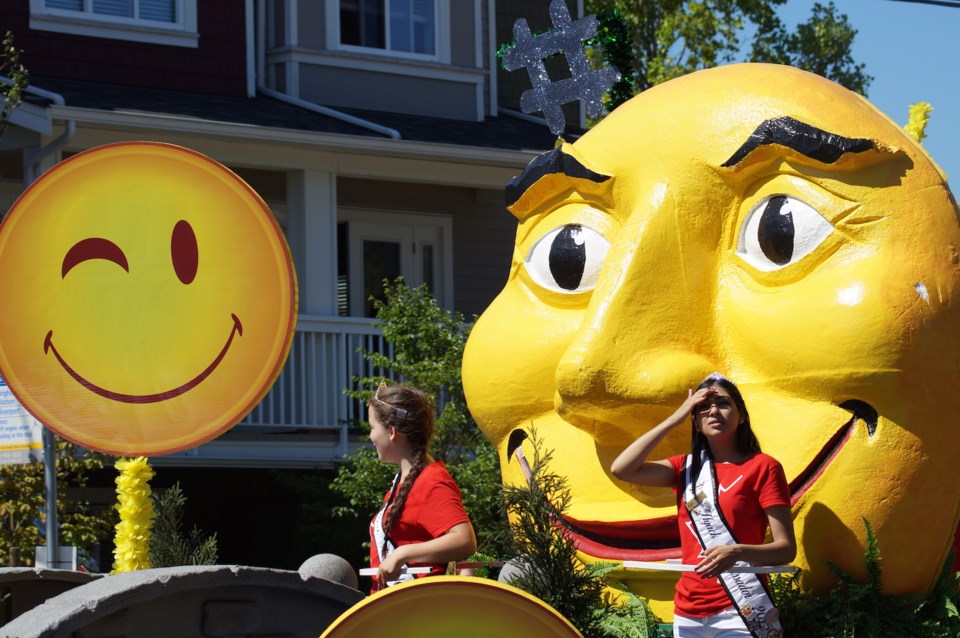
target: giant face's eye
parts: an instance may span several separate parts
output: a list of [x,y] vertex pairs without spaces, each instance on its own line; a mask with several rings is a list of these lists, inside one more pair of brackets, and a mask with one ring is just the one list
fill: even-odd
[[819,212],[801,200],[788,195],[775,195],[762,200],[752,208],[742,226],[738,241],[737,254],[754,267],[762,271],[774,271],[795,263],[811,252],[831,234],[833,227]]
[[553,291],[567,293],[577,293],[591,290],[596,284],[599,272],[609,248],[609,243],[599,232],[579,224],[569,224],[550,231],[533,246],[525,260],[525,267],[530,275],[538,285]]

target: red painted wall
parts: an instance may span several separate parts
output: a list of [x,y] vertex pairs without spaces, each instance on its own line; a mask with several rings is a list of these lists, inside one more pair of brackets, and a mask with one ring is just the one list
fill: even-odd
[[246,88],[245,37],[244,2],[240,0],[197,0],[199,43],[197,48],[160,45],[29,30],[29,0],[3,0],[0,4],[0,32],[13,31],[16,46],[24,51],[21,60],[33,76],[46,76],[168,90],[225,95],[244,95]]

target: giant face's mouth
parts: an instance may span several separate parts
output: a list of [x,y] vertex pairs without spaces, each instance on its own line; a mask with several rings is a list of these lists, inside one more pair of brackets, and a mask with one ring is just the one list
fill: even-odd
[[[584,521],[561,515],[558,523],[564,527],[567,537],[571,539],[582,553],[602,560],[631,561],[659,561],[681,558],[681,553],[677,516],[671,516],[629,521]],[[852,417],[840,427],[802,471],[790,481],[791,505],[795,505],[800,498],[819,478],[848,441],[858,419],[865,423],[869,436],[873,435],[877,427],[878,415],[873,407],[863,401],[851,400],[839,405],[852,413]],[[508,457],[516,460],[529,481],[530,469],[520,446],[527,435],[523,430],[513,430],[508,441]]]
[[235,314],[231,314],[233,324],[226,342],[219,353],[209,365],[199,374],[187,382],[170,390],[152,394],[138,395],[119,393],[106,389],[91,382],[75,371],[64,359],[53,344],[53,330],[48,332],[44,341],[44,353],[51,352],[66,372],[85,388],[98,395],[111,400],[125,403],[140,404],[161,402],[183,394],[191,390],[202,382],[216,369],[227,353],[236,334],[242,336],[242,325],[239,319]]

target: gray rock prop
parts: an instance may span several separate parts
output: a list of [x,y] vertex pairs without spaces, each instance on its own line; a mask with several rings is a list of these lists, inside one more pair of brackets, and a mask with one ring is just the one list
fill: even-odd
[[0,608],[0,623],[7,623],[20,615],[41,604],[48,599],[102,577],[102,575],[66,570],[25,567],[0,568],[0,597],[6,597],[5,602]]
[[318,554],[306,560],[299,568],[299,575],[305,579],[310,578],[320,578],[336,582],[354,589],[359,589],[357,573],[347,560],[335,554]]
[[31,609],[0,628],[0,636],[23,638],[223,638],[262,636],[266,638],[317,638],[337,617],[365,596],[357,590],[324,578],[304,577],[297,572],[253,567],[216,565],[151,569],[106,576],[64,592]]
[[498,581],[505,584],[511,584],[511,581],[516,577],[520,575],[525,571],[523,557],[514,557],[505,563],[501,569],[498,577]]

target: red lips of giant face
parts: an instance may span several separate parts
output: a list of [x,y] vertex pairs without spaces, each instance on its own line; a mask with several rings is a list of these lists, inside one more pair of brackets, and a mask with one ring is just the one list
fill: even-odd
[[[608,522],[598,521],[581,521],[565,516],[561,518],[567,535],[582,553],[599,559],[622,561],[660,561],[680,558],[679,533],[676,516],[671,516],[644,520]],[[801,496],[816,482],[849,439],[859,414],[852,418],[839,429],[802,472],[790,482],[791,505],[795,505]],[[868,430],[872,435],[871,425],[875,428],[876,416],[874,411],[872,423],[866,418]]]
[[579,551],[596,558],[609,560],[660,561],[673,558],[680,558],[679,535],[676,515],[667,517],[637,521],[605,522],[589,521],[580,521],[567,517],[563,517],[567,535],[575,544]]

